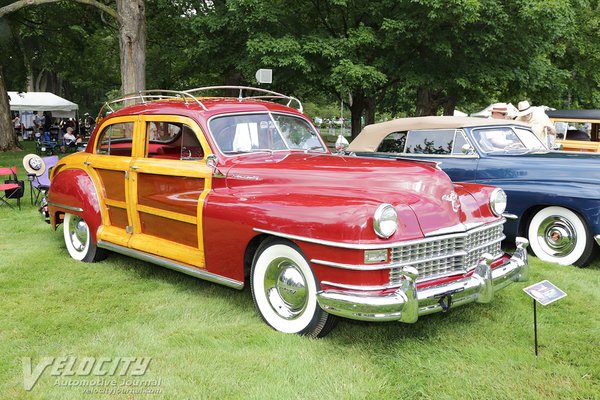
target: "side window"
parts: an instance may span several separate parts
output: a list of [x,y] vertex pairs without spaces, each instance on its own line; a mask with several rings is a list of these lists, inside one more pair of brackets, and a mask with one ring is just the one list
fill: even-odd
[[405,146],[406,142],[407,132],[394,132],[385,137],[382,141],[377,149],[377,152],[394,153],[403,153]]
[[131,157],[132,149],[132,139],[134,126],[134,122],[124,122],[107,126],[102,131],[99,136],[96,149],[96,154],[98,154]]
[[462,130],[456,130],[452,152],[453,155],[464,155],[462,148],[465,144],[469,144]]
[[201,145],[192,128],[185,124],[181,123],[171,122],[149,121],[146,125],[146,134],[147,138],[146,153],[148,158],[156,158],[178,160],[198,160],[203,158],[204,154]]
[[417,131],[410,131],[408,135],[405,153],[418,154],[443,155],[447,155],[451,154],[453,145],[455,130],[421,130]]

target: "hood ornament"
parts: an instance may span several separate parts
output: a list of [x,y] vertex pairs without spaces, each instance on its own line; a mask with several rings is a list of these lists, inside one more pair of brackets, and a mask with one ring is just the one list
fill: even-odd
[[451,202],[453,211],[458,212],[460,208],[460,203],[459,198],[455,191],[453,191],[449,194],[445,194],[447,195],[442,196],[442,200],[446,201]]

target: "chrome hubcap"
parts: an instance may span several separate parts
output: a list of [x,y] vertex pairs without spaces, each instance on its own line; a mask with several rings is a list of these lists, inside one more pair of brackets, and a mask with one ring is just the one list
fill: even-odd
[[568,219],[560,216],[551,216],[542,221],[538,230],[538,240],[546,244],[553,256],[566,256],[572,252],[577,242],[577,238],[576,229]]
[[301,315],[305,308],[308,300],[308,295],[306,281],[304,276],[297,265],[290,259],[283,257],[272,260],[267,267],[265,275],[265,294],[273,310],[280,316],[291,321]]
[[79,217],[75,216],[70,220],[69,225],[69,235],[71,239],[71,243],[74,249],[80,252],[84,250],[88,239],[88,230],[87,225],[84,220]]

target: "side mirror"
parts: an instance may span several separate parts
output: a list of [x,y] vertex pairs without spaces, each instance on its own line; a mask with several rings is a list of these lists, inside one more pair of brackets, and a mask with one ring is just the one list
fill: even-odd
[[348,148],[349,144],[348,140],[342,135],[340,134],[337,139],[335,145],[335,147],[338,152],[339,153],[343,152]]
[[206,162],[207,166],[213,170],[213,177],[222,178],[226,177],[225,176],[218,168],[218,159],[216,155],[215,154],[211,154],[206,157]]
[[473,147],[469,144],[467,143],[463,145],[461,149],[462,153],[466,155],[470,155],[474,154],[474,150]]

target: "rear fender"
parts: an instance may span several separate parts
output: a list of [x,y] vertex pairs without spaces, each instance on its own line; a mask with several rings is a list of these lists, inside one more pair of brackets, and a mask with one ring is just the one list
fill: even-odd
[[91,178],[85,171],[78,169],[62,169],[52,179],[48,196],[49,211],[51,226],[55,229],[62,221],[62,214],[69,213],[79,216],[84,219],[88,226],[94,243],[96,243],[96,233],[102,222],[99,199],[98,200],[97,190]]

